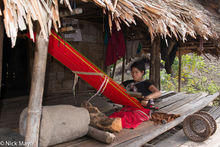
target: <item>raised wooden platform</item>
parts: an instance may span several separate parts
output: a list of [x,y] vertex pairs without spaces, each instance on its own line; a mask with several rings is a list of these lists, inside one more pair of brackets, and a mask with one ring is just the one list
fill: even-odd
[[65,143],[58,145],[52,146],[55,147],[66,147],[66,146],[70,147],[74,146],[75,147],[82,147],[80,146],[87,147],[99,147],[110,146],[125,147],[123,146],[130,147],[136,147],[141,146],[159,135],[165,132],[179,124],[184,120],[186,116],[190,115],[200,110],[206,106],[216,98],[219,94],[220,93],[216,93],[212,95],[208,95],[205,93],[189,94],[183,93],[163,92],[162,97],[158,99],[156,103],[160,108],[159,112],[164,112],[172,114],[172,113],[176,114],[180,114],[182,116],[164,125],[157,125],[155,126],[152,121],[143,122],[141,125],[134,129],[125,129],[120,132],[115,134],[117,138],[117,140],[113,143],[109,145],[104,144],[97,141],[93,139],[89,138],[86,137],[75,140],[71,142]]

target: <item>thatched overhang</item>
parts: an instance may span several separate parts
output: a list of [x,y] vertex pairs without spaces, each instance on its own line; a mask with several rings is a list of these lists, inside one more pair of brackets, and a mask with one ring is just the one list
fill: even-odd
[[[109,23],[110,29],[112,25],[112,21],[114,21],[118,29],[120,29],[120,25],[123,21],[128,27],[132,24],[136,24],[136,18],[140,18],[147,27],[150,34],[152,41],[155,35],[159,35],[164,38],[168,36],[185,41],[188,35],[194,38],[200,36],[206,40],[210,38],[215,40],[219,39],[220,33],[220,22],[218,17],[208,10],[201,4],[201,0],[80,0],[83,2],[91,3],[95,3],[98,7],[102,8],[104,13],[109,16]],[[13,46],[16,40],[18,30],[22,30],[27,29],[27,26],[33,37],[33,21],[38,21],[41,27],[42,32],[46,39],[50,31],[52,24],[56,30],[60,25],[58,6],[58,0],[51,0],[47,1],[41,0],[20,0],[12,1],[4,0],[4,9],[3,13],[6,32],[8,37],[11,37]],[[71,10],[69,0],[59,0],[60,4],[64,4]],[[42,16],[48,15],[48,19],[46,22],[42,20]]]

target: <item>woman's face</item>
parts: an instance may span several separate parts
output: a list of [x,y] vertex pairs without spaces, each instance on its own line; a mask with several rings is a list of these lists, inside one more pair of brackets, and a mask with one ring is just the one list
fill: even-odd
[[131,73],[134,81],[141,81],[143,77],[144,73],[144,71],[140,71],[138,68],[134,67],[132,67],[132,73]]

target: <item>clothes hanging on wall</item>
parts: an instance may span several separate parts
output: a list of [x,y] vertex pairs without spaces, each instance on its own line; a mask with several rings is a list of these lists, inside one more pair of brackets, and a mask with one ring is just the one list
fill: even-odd
[[118,31],[117,30],[115,23],[113,23],[112,30],[112,34],[108,40],[108,44],[106,53],[106,57],[105,64],[108,66],[113,64],[117,62],[116,61],[124,56],[125,56],[126,52],[126,49],[124,37],[122,30]]
[[126,43],[126,50],[127,48],[126,52],[127,50],[126,55],[126,60],[128,63],[131,59],[132,58],[136,57],[138,50],[139,49],[140,51],[139,46],[140,41],[138,40],[127,40]]

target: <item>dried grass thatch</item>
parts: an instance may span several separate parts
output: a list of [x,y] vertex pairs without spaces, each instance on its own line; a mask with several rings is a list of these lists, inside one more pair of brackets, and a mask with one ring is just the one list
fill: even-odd
[[[154,36],[158,34],[165,38],[168,36],[173,36],[184,41],[186,40],[187,34],[195,38],[199,35],[205,39],[211,38],[214,39],[219,39],[220,33],[220,22],[213,17],[211,13],[205,9],[203,7],[197,0],[80,0],[86,2],[93,2],[104,10],[105,13],[108,13],[109,17],[109,22],[110,30],[112,25],[112,21],[114,21],[119,31],[120,28],[120,24],[122,21],[129,26],[130,24],[135,23],[135,19],[136,17],[142,20],[146,25],[153,41]],[[12,46],[14,46],[16,40],[18,29],[25,30],[28,24],[29,31],[31,34],[31,38],[33,38],[33,21],[38,21],[41,27],[41,30],[44,35],[45,39],[47,39],[52,23],[56,31],[60,24],[58,8],[58,1],[62,4],[64,3],[71,11],[71,8],[68,0],[3,0],[5,8],[3,14],[4,12],[4,21],[6,32],[8,37],[11,37],[12,41]],[[43,19],[45,15],[49,16],[47,20]]]
[[180,38],[184,41],[187,35],[189,35],[195,38],[199,35],[206,39],[211,38],[219,38],[218,31],[217,33],[215,29],[217,28],[216,23],[214,19],[210,18],[211,14],[203,8],[204,7],[195,0],[119,0],[87,0],[87,1],[92,1],[105,10],[107,9],[110,13],[109,12],[110,19],[109,23],[111,27],[112,20],[114,20],[119,30],[120,28],[120,24],[121,20],[125,22],[128,26],[132,23],[135,23],[135,17],[140,18],[147,26],[150,33],[152,39],[156,34],[160,34],[163,37],[170,36],[174,35],[177,39]]
[[[27,29],[27,24],[30,33],[30,37],[34,40],[33,29],[33,21],[38,21],[40,25],[41,29],[41,31],[43,34],[45,39],[47,40],[48,38],[52,24],[56,30],[61,25],[60,23],[58,7],[58,0],[7,0],[3,0],[4,4],[4,12],[3,10],[4,18],[4,23],[7,36],[11,38],[12,42],[12,47],[14,46],[16,41],[18,29],[22,31]],[[60,0],[61,5],[62,4],[64,3],[72,12],[71,6],[70,8],[69,0]],[[47,16],[49,17],[44,17]]]

